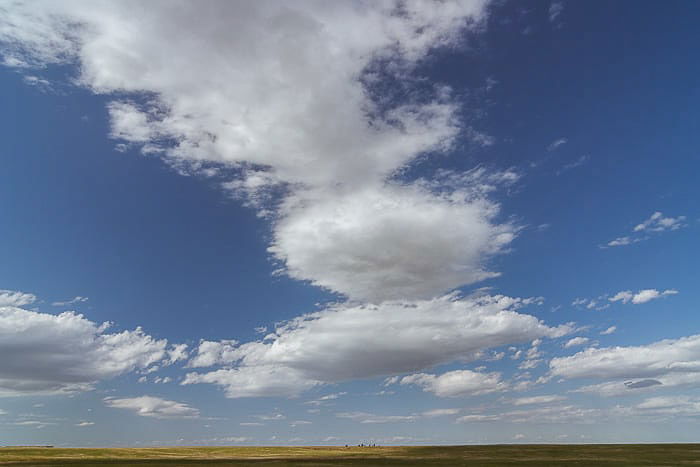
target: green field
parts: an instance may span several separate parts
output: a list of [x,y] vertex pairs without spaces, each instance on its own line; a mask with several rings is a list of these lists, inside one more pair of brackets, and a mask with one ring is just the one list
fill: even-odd
[[317,466],[371,465],[449,465],[482,466],[669,466],[700,465],[700,444],[645,444],[641,445],[500,445],[478,446],[384,447],[369,448],[349,447],[208,447],[78,449],[56,448],[0,448],[0,465],[69,466],[111,465],[119,466],[170,465],[198,466],[215,465]]

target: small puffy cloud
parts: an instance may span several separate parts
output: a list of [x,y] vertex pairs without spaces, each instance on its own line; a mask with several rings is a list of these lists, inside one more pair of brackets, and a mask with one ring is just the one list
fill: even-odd
[[99,325],[73,312],[66,312],[56,315],[35,312],[13,307],[1,307],[0,315],[0,394],[9,395],[67,393],[91,389],[96,382],[132,371],[145,369],[154,364],[167,360],[168,344],[166,340],[157,340],[138,329],[107,334],[109,323]]
[[589,338],[578,336],[580,337],[575,337],[569,340],[564,344],[564,348],[569,348],[571,347],[583,345],[589,342]]
[[533,316],[516,312],[521,307],[531,304],[533,300],[496,296],[461,297],[452,294],[431,300],[386,302],[381,305],[335,305],[321,311],[304,315],[282,324],[262,340],[238,345],[221,364],[230,366],[206,373],[189,373],[182,384],[213,383],[224,387],[228,397],[296,395],[317,385],[353,379],[386,376],[417,371],[453,361],[468,361],[488,357],[487,349],[547,337],[559,337],[571,331],[571,326],[548,327]]
[[611,305],[604,301],[605,297],[606,296],[602,296],[594,299],[581,298],[577,298],[572,302],[572,306],[579,307],[584,307],[589,310],[594,310],[601,311],[606,309]]
[[401,379],[400,384],[405,385],[415,385],[422,388],[426,392],[430,392],[439,397],[459,397],[480,395],[505,390],[508,385],[502,381],[499,373],[483,373],[466,370],[455,370],[438,375],[421,373],[406,376]]
[[187,344],[177,344],[172,346],[168,349],[167,354],[168,356],[166,364],[172,364],[181,361],[185,360],[189,354],[187,350],[188,347]]
[[140,416],[157,418],[162,419],[187,418],[197,418],[199,415],[199,411],[184,403],[167,400],[158,397],[148,396],[130,398],[105,398],[104,402],[106,406],[113,408],[125,409],[134,412]]
[[614,333],[617,329],[617,327],[615,326],[611,326],[606,329],[600,332],[600,335],[609,335]]
[[0,307],[22,307],[36,302],[37,298],[36,296],[30,293],[18,292],[20,291],[4,290],[0,289]]
[[628,303],[637,304],[642,304],[650,301],[656,299],[670,295],[674,295],[678,293],[678,291],[674,289],[668,289],[663,291],[659,291],[655,289],[644,289],[635,293],[631,291],[620,291],[608,299],[609,301],[614,302],[619,301],[624,304]]
[[201,340],[195,357],[190,360],[187,365],[189,367],[207,367],[231,361],[231,359],[238,343],[237,341],[233,340],[211,341]]

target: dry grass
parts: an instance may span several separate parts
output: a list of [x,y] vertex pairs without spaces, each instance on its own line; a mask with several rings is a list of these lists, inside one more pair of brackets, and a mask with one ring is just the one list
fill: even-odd
[[270,466],[295,465],[301,466],[376,465],[457,465],[480,466],[530,466],[534,467],[569,466],[667,466],[700,465],[700,444],[659,444],[655,445],[502,445],[480,446],[381,447],[374,448],[342,447],[190,447],[136,448],[70,449],[60,448],[0,448],[0,465],[68,466],[113,465],[117,466],[172,465],[202,466],[209,465],[241,465],[262,464]]

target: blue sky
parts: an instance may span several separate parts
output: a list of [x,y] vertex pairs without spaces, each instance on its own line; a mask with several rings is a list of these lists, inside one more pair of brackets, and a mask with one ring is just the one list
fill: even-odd
[[491,2],[325,3],[186,3],[68,2],[57,4],[0,3],[0,119],[4,130],[0,143],[0,415],[4,444],[109,445],[188,444],[426,444],[453,443],[694,441],[700,409],[700,338],[695,313],[698,297],[697,71],[693,57],[698,7],[690,2]]

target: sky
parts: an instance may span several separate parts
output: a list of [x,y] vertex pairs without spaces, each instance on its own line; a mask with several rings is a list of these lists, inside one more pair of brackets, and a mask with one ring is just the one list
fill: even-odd
[[66,446],[567,443],[697,441],[700,416],[700,299],[697,238],[700,227],[697,141],[700,101],[697,52],[699,5],[694,2],[450,1],[300,2],[88,1],[34,2],[0,1],[0,445],[43,444]]

